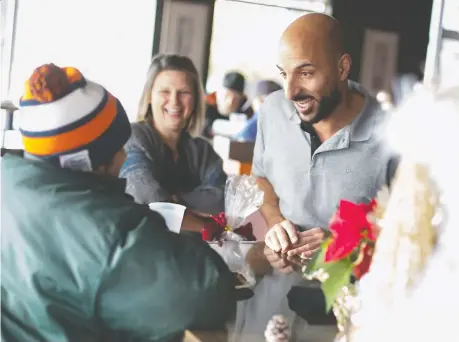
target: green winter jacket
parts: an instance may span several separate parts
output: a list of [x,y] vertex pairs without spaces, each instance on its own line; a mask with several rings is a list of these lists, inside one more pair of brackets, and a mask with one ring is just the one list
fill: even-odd
[[205,329],[221,327],[235,309],[235,300],[232,275],[223,260],[205,243],[195,237],[180,235],[169,232],[162,217],[145,206],[137,204],[124,193],[125,181],[121,179],[109,179],[98,175],[57,168],[47,163],[8,155],[2,158],[1,267],[2,342],[23,342],[46,341],[54,342],[133,341],[171,341],[188,328]]

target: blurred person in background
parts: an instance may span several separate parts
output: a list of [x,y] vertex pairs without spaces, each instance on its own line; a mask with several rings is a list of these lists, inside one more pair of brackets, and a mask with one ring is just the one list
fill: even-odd
[[[197,137],[202,130],[205,112],[204,93],[198,73],[192,61],[187,57],[175,55],[159,55],[153,58],[139,106],[138,122],[132,124],[132,134],[125,147],[127,158],[121,170],[120,176],[127,179],[127,191],[138,203],[147,204],[154,202],[174,202],[205,213],[215,214],[224,210],[224,189],[227,177],[223,169],[223,161],[205,139]],[[195,230],[199,231],[205,223],[197,217]]]
[[257,133],[257,125],[260,108],[266,97],[272,93],[281,90],[282,88],[280,85],[273,81],[267,80],[263,80],[257,82],[255,89],[255,94],[254,98],[252,102],[252,106],[254,110],[254,114],[247,122],[244,128],[237,134],[234,137],[235,140],[246,141],[255,141]]
[[244,91],[246,81],[244,76],[238,72],[229,72],[224,76],[222,86],[216,92],[215,96],[208,96],[208,100],[206,112],[206,119],[203,132],[203,136],[210,138],[214,135],[212,128],[214,121],[218,119],[223,120],[229,120],[229,118],[232,113],[245,114],[249,120],[253,114],[253,110]]
[[25,90],[20,102],[21,114],[20,130],[23,137],[24,158],[7,154],[2,159],[2,189],[1,288],[2,324],[1,335],[3,341],[170,341],[178,337],[188,328],[204,329],[221,328],[235,309],[234,277],[220,256],[200,239],[171,232],[160,213],[151,210],[145,205],[137,204],[125,192],[126,181],[117,177],[126,156],[123,147],[131,133],[131,126],[121,103],[103,87],[88,80],[75,68],[61,68],[49,63],[36,69],[26,83]]

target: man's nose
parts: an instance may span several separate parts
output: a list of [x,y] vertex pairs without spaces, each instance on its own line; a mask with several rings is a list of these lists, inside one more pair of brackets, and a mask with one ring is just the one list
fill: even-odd
[[285,82],[284,83],[284,87],[285,95],[287,99],[293,101],[293,100],[296,96],[298,94],[299,88],[297,84],[295,79],[291,78],[287,78]]

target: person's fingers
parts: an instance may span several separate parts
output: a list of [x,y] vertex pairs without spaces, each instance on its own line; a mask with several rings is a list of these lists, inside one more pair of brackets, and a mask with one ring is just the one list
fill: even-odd
[[288,251],[288,255],[291,256],[297,255],[308,251],[310,250],[309,244],[307,243],[303,245],[292,249]]
[[304,251],[301,255],[302,258],[311,258],[314,253],[319,250],[318,248],[316,249],[305,252]]
[[277,254],[273,253],[274,254],[270,254],[266,255],[266,260],[267,258],[268,262],[272,263],[276,262],[280,260],[280,258]]
[[321,247],[321,246],[323,242],[323,240],[322,239],[318,239],[309,243],[308,244],[309,249],[311,250],[315,250]]
[[279,253],[274,252],[272,249],[267,246],[265,246],[264,250],[264,254],[267,260],[271,263],[278,261],[282,258],[281,257],[279,254]]
[[303,246],[308,243],[312,242],[312,241],[314,238],[311,234],[305,231],[306,232],[299,232],[298,235],[298,241],[294,244],[293,245],[291,249],[294,249]]
[[268,245],[265,241],[265,245],[263,251],[263,252],[266,258],[269,259],[273,253],[275,253]]
[[272,249],[277,252],[281,251],[286,251],[290,246],[298,241],[298,233],[296,228],[289,220],[285,220],[280,223],[273,226],[268,232],[265,239],[266,244]]
[[287,258],[294,272],[295,271],[301,271],[306,264],[307,263],[307,259],[303,258],[298,255],[294,255]]
[[280,256],[281,260],[277,263],[278,267],[277,268],[280,272],[285,273],[290,273],[294,271],[292,263],[288,261],[287,255],[283,254],[281,255]]
[[281,245],[279,241],[275,230],[273,229],[268,232],[268,233],[265,240],[266,245],[274,251],[276,252],[280,252],[281,248]]
[[295,243],[289,251],[288,250],[288,255],[290,256],[303,253],[307,251],[311,248],[309,244],[314,242],[314,238],[312,234],[308,231],[303,231],[305,232],[299,232],[298,235],[299,238],[296,244]]
[[305,260],[304,260],[298,255],[287,256],[287,261],[290,263],[302,266],[304,264]]
[[270,231],[269,229],[265,236],[265,244],[269,249],[273,249],[274,246],[272,244],[271,237],[273,234],[273,233],[270,228]]
[[281,258],[280,259],[274,260],[270,263],[273,268],[280,270],[282,270],[289,267],[290,265],[287,261]]
[[273,235],[273,231],[271,229],[266,233],[265,240],[265,244],[269,249],[273,249],[274,246],[272,245],[271,236]]
[[310,249],[314,249],[318,247],[317,245],[319,245],[324,241],[325,235],[324,231],[322,229],[318,228],[314,228],[307,231],[302,232],[298,233],[299,238],[297,243],[295,244],[294,245],[292,250],[303,246],[307,244],[308,244]]
[[322,228],[312,228],[305,231],[301,232],[298,233],[299,238],[304,238],[308,239],[317,238],[323,238],[325,234]]
[[326,236],[326,233],[324,229],[320,228],[316,227],[318,228],[313,228],[312,231],[313,236],[319,239],[324,240]]
[[278,269],[278,270],[282,270],[286,269],[286,270],[282,272],[288,273],[292,271],[288,269],[290,265],[285,258],[278,253],[272,251],[269,247],[265,247],[264,253],[266,257],[266,258],[272,267]]
[[280,223],[280,224],[285,230],[292,244],[295,244],[298,240],[298,233],[296,227],[290,221],[286,220],[285,220]]
[[285,268],[289,266],[289,263],[285,260],[281,258],[282,259],[276,260],[276,261],[272,263],[272,266],[277,269],[281,269]]
[[323,242],[323,236],[319,234],[316,235],[308,236],[301,236],[299,242],[291,249],[288,252],[289,255],[299,255],[303,253],[307,253],[307,255],[311,254],[321,246]]
[[298,247],[292,249],[288,251],[288,256],[295,255],[299,255],[305,253],[311,254],[315,251],[321,246],[322,242],[321,240],[316,240]]
[[281,225],[277,225],[273,227],[274,233],[276,234],[277,240],[279,242],[281,249],[282,252],[284,252],[289,248],[290,244],[290,239],[285,228]]

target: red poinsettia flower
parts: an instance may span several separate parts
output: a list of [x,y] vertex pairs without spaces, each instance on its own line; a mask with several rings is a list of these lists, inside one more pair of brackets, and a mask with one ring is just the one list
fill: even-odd
[[363,243],[361,247],[359,255],[354,267],[353,273],[357,280],[358,280],[365,274],[368,272],[370,267],[374,250],[374,246],[367,243]]
[[374,207],[376,203],[373,201],[369,204],[355,204],[348,201],[342,200],[337,211],[331,221],[329,227],[332,234],[332,238],[330,243],[327,248],[325,259],[326,262],[334,261],[342,259],[349,255],[360,243],[361,239],[364,237],[372,240],[376,238],[376,234],[372,229],[372,225],[368,222],[367,215]]

